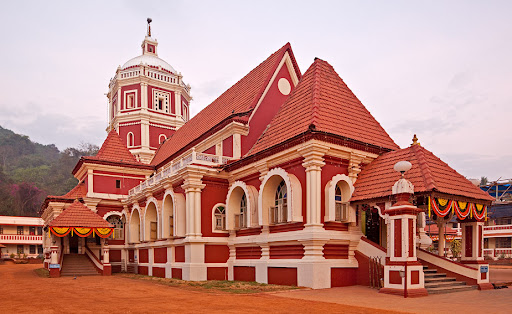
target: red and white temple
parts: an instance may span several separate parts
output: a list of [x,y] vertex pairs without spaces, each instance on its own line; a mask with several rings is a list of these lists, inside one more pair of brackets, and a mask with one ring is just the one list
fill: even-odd
[[[305,73],[301,73],[289,43],[278,49],[189,121],[190,86],[183,84],[182,76],[157,55],[157,40],[152,38],[148,24],[148,33],[142,44],[143,54],[119,67],[109,85],[109,133],[97,156],[82,158],[72,172],[80,183],[65,196],[48,196],[40,212],[45,222],[46,264],[56,276],[64,273],[72,255],[87,257],[100,273],[125,272],[188,280],[236,280],[324,288],[370,283],[369,265],[370,258],[382,256],[383,286],[381,291],[401,295],[408,287],[410,296],[427,294],[424,266],[453,276],[471,286],[489,288],[488,269],[482,254],[482,225],[492,198],[416,142],[401,150],[327,62],[316,58]],[[421,246],[427,242],[424,227],[426,214],[436,220],[441,229],[455,214],[462,225],[463,255],[460,263],[427,252]],[[402,176],[392,168],[398,161],[408,161],[412,168]],[[394,186],[406,182],[407,188]]]

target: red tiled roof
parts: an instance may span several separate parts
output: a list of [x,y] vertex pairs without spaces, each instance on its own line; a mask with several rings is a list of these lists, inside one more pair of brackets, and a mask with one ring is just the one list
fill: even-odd
[[98,215],[93,212],[86,206],[79,201],[75,200],[71,206],[66,209],[58,216],[50,222],[49,227],[76,227],[99,228],[112,228],[113,226],[105,220]]
[[[274,53],[221,95],[209,105],[191,119],[173,134],[171,138],[166,141],[160,146],[151,163],[153,165],[158,165],[190,144],[202,135],[229,117],[251,111],[257,103],[264,91],[264,90],[287,50],[295,64],[290,44],[288,43]],[[298,67],[294,64],[299,74]]]
[[96,156],[92,157],[85,157],[88,159],[94,159],[106,161],[128,163],[133,163],[140,164],[136,159],[130,152],[118,134],[115,130],[111,130],[108,135],[101,147]]
[[306,72],[295,89],[272,120],[267,129],[247,155],[252,155],[278,144],[288,139],[307,131],[313,124],[316,131],[321,131],[338,135],[355,140],[394,150],[399,148],[386,132],[337,74],[332,66],[323,60],[316,59]]
[[[436,224],[428,224],[430,225],[426,225],[425,228],[426,233],[431,235],[434,234],[438,235],[439,234],[439,230]],[[445,234],[453,235],[457,235],[457,230],[452,228],[447,224],[446,223],[445,230]]]
[[415,193],[418,192],[437,191],[443,193],[488,201],[494,199],[484,192],[428,150],[419,145],[413,145],[406,148],[386,153],[382,155],[365,167],[358,176],[357,180],[354,185],[355,190],[350,201],[355,201],[390,196],[393,184],[400,178],[400,173],[394,171],[393,167],[396,162],[404,160],[408,161],[412,164],[412,168],[405,174],[405,178],[413,184]]
[[85,184],[85,182],[79,182],[76,186],[67,193],[61,196],[48,195],[47,198],[52,198],[71,199],[76,199],[85,197],[87,193],[87,188]]

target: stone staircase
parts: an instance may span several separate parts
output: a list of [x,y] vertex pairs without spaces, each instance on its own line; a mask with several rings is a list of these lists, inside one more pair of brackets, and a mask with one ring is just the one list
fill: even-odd
[[94,265],[90,259],[84,254],[66,254],[63,259],[61,272],[61,276],[84,276],[99,275],[99,273]]
[[428,266],[423,266],[424,275],[425,287],[429,294],[440,294],[456,292],[464,291],[473,290],[477,289],[477,286],[471,286],[467,285],[465,281],[457,281],[456,278],[451,277],[447,277],[446,273],[438,273],[436,269],[429,269]]

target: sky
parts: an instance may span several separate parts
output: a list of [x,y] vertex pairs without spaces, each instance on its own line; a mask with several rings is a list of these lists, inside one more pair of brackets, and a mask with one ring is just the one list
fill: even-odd
[[118,66],[141,53],[140,45],[146,32],[146,17],[152,17],[152,35],[159,41],[158,55],[174,67],[192,87],[191,113],[196,114],[276,50],[289,41],[303,74],[317,56],[329,62],[341,77],[400,147],[407,147],[416,133],[421,144],[469,179],[487,176],[491,180],[512,178],[512,134],[509,130],[512,116],[512,1],[276,1],[9,1],[3,0],[0,15],[0,87],[0,126],[28,136],[34,141],[44,144],[56,144],[59,149],[78,146],[82,141],[100,145],[106,137],[108,83]]

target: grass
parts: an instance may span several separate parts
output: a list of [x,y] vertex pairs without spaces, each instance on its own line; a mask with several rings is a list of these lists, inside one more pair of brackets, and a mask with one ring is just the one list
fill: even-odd
[[40,277],[44,278],[48,278],[50,277],[49,272],[47,269],[43,268],[37,268],[39,269],[35,269],[34,272]]
[[190,281],[168,278],[162,278],[136,274],[118,273],[116,276],[132,279],[149,281],[168,286],[194,290],[200,290],[210,292],[221,292],[237,294],[248,294],[298,289],[298,287],[266,284],[254,282],[236,281],[215,280],[201,281]]

